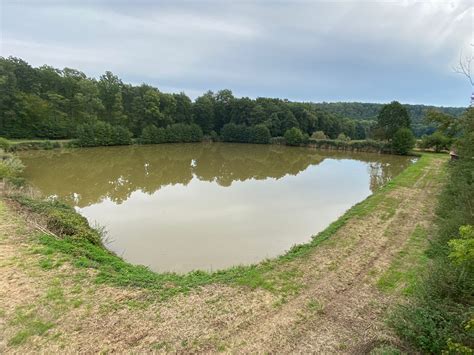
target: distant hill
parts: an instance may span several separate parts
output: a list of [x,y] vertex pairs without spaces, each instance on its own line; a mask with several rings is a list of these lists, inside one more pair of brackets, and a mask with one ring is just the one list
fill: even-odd
[[[339,116],[359,120],[375,120],[377,116],[384,104],[374,103],[348,102],[335,102],[331,103],[324,102],[313,104],[324,111]],[[420,136],[424,134],[429,134],[434,131],[434,127],[424,122],[425,115],[428,110],[433,109],[458,117],[467,109],[463,107],[448,107],[436,106],[404,104],[408,111],[412,122],[412,127],[416,135]]]

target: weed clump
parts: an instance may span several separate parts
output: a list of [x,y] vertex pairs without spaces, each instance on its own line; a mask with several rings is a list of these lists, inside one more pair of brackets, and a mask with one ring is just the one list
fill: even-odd
[[86,218],[77,213],[73,208],[61,202],[54,200],[37,200],[22,196],[14,196],[13,199],[32,212],[39,214],[45,218],[47,229],[58,236],[58,237],[74,239],[80,241],[82,240],[90,242],[95,245],[102,245],[102,236],[100,232],[90,227]]

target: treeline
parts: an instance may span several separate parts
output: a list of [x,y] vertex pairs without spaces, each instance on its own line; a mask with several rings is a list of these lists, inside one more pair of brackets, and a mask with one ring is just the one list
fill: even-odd
[[[327,102],[313,104],[324,111],[340,117],[345,117],[359,121],[362,120],[372,122],[376,119],[384,105],[376,103],[342,102],[328,103]],[[426,115],[429,111],[434,110],[456,117],[460,117],[465,110],[463,107],[439,107],[423,105],[417,105],[405,104],[403,105],[407,110],[412,122],[412,129],[417,137],[424,135],[432,134],[436,130],[436,126],[430,123],[425,120]]]
[[21,59],[0,57],[0,136],[16,138],[77,139],[78,144],[83,146],[129,144],[133,138],[145,143],[198,141],[203,136],[235,142],[267,143],[271,137],[284,136],[286,132],[294,128],[300,130],[303,135],[310,136],[315,132],[323,132],[330,140],[342,136],[360,140],[372,136],[376,121],[344,118],[342,114],[329,112],[325,104],[299,103],[286,100],[267,98],[235,98],[230,90],[222,90],[215,93],[209,91],[193,101],[183,93],[173,94],[160,92],[157,88],[144,84],[137,86],[124,83],[109,71],[96,80],[77,70],[68,68],[61,70],[46,65],[36,68]]
[[[194,102],[184,93],[172,94],[160,92],[157,88],[144,84],[137,86],[123,83],[117,76],[108,71],[98,79],[90,78],[78,70],[67,68],[60,70],[46,65],[36,68],[21,59],[0,57],[0,137],[16,138],[77,139],[77,143],[84,146],[129,144],[134,139],[146,143],[177,142],[197,141],[204,136],[231,142],[266,143],[273,137],[283,137],[288,130],[293,137],[297,128],[303,137],[311,137],[315,132],[329,139],[337,139],[341,137],[354,140],[377,138],[377,118],[385,105],[360,103],[303,103],[271,98],[236,98],[230,90],[221,90],[215,93],[210,91],[197,98]],[[410,127],[416,136],[432,133],[436,126],[422,119],[430,106],[416,105],[403,105],[411,119]],[[459,108],[438,108],[444,112],[457,117],[464,109]]]

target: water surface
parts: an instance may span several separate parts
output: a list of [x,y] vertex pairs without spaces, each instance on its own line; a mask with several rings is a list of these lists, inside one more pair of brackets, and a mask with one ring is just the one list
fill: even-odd
[[105,226],[110,242],[106,246],[132,263],[146,265],[156,271],[169,271],[184,272],[196,269],[214,270],[240,264],[249,264],[282,254],[293,245],[310,241],[311,236],[321,231],[353,205],[362,200],[405,168],[411,161],[406,157],[360,153],[339,153],[303,148],[268,145],[201,143],[140,146],[104,147],[59,151],[36,151],[24,152],[21,157],[26,166],[25,173],[29,182],[47,196],[54,196],[73,206],[93,224]]

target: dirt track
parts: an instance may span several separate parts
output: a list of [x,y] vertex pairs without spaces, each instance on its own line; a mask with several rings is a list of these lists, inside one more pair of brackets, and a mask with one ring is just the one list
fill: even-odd
[[[208,286],[186,295],[177,296],[163,303],[156,302],[149,291],[97,285],[93,281],[93,272],[77,269],[67,263],[58,268],[47,270],[38,266],[40,256],[31,252],[30,236],[35,232],[3,202],[0,212],[0,352],[96,352],[103,351],[136,352],[162,352],[173,351],[184,352],[311,353],[366,353],[380,343],[398,344],[398,340],[385,325],[384,316],[388,307],[401,296],[398,292],[381,292],[376,283],[404,247],[417,226],[430,231],[436,199],[440,186],[438,176],[444,159],[435,158],[410,187],[398,186],[386,193],[373,211],[352,219],[327,240],[303,258],[297,258],[285,266],[297,271],[304,286],[297,294],[284,297],[263,290],[219,285]],[[32,331],[22,343],[12,345],[12,340],[23,329],[34,329],[34,320],[46,324],[45,331]]]

